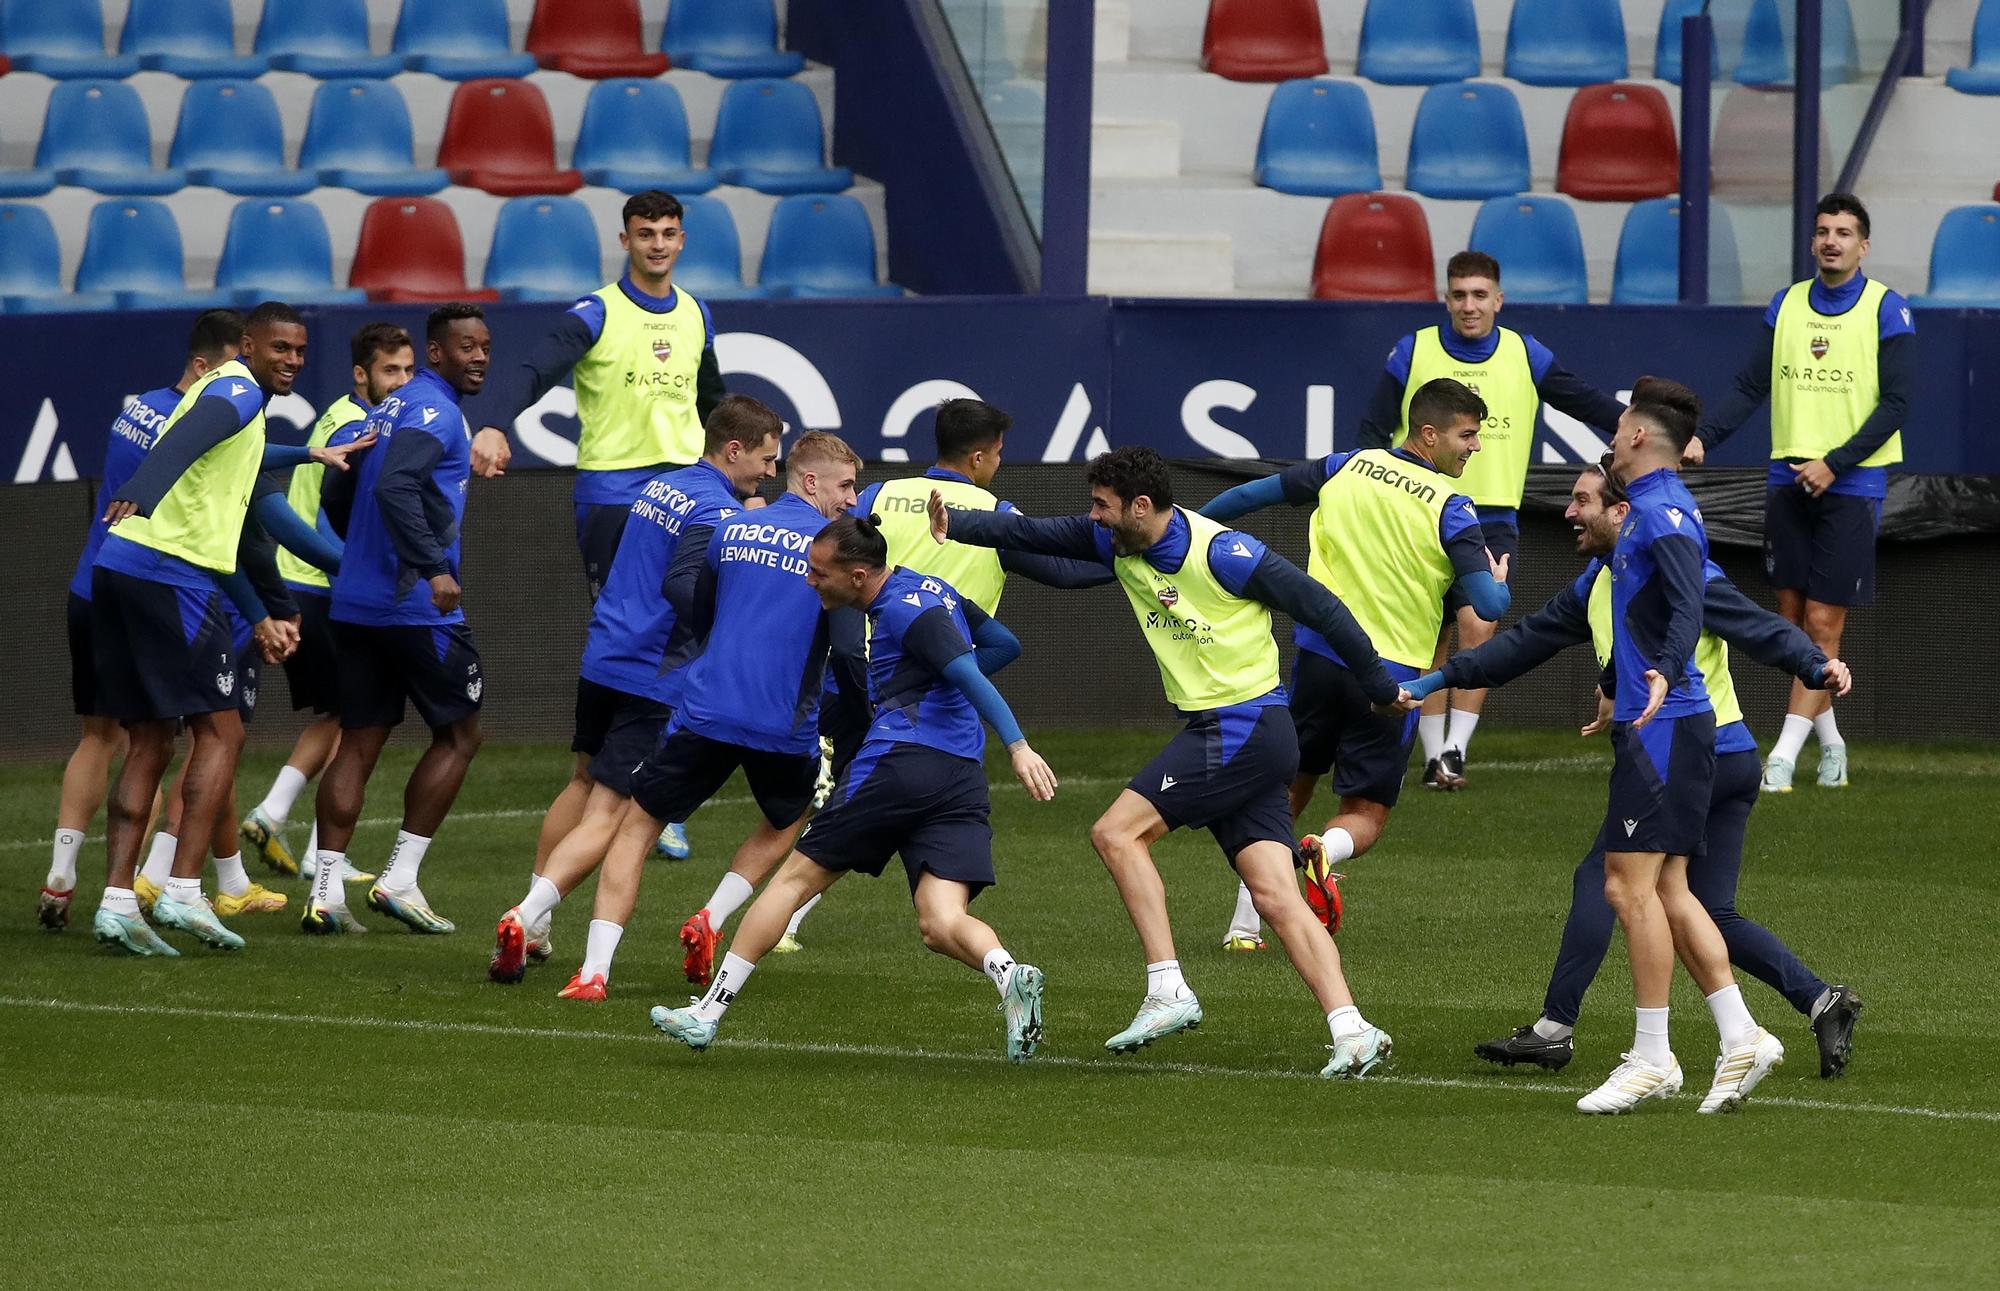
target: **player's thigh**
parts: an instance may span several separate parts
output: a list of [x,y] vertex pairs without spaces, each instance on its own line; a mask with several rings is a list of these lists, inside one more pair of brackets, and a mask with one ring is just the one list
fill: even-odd
[[1805,588],[1809,600],[1826,606],[1857,607],[1872,604],[1875,586],[1876,544],[1880,504],[1876,499],[1829,493],[1811,500],[1814,518],[1811,566]]
[[406,693],[424,724],[435,732],[458,726],[479,714],[483,703],[484,683],[481,659],[469,628],[462,622],[400,629],[395,640]]
[[1356,715],[1352,703],[1354,691],[1344,683],[1353,679],[1348,670],[1317,652],[1301,649],[1295,661],[1289,707],[1297,738],[1299,770],[1308,775],[1322,777],[1332,768],[1343,730]]
[[237,676],[234,646],[220,591],[159,583],[100,568],[93,585],[93,656],[107,713],[124,721],[164,720],[235,709]]
[[990,795],[982,767],[976,762],[927,749],[909,759],[921,791],[914,796],[916,809],[909,814],[899,848],[913,891],[926,874],[963,887],[969,899],[997,881],[993,853]]
[[738,746],[715,741],[689,730],[669,728],[657,746],[632,776],[632,798],[639,808],[654,819],[671,822],[686,820],[702,804],[720,790],[741,763],[743,752]]
[[1608,852],[1690,855],[1699,850],[1709,810],[1715,771],[1713,712],[1704,712],[1673,718],[1656,718],[1637,731],[1628,723],[1615,723],[1612,730],[1614,759],[1606,812],[1600,835]]
[[394,643],[395,628],[333,620],[332,627],[336,656],[338,706],[343,732],[394,728],[404,720],[406,704],[399,655]]
[[752,796],[764,818],[775,829],[784,830],[799,822],[811,806],[818,779],[818,752],[795,754],[752,750],[744,752],[742,764]]
[[577,683],[573,714],[573,729],[571,751],[594,757],[600,750],[623,698],[622,692],[579,675]]
[[1700,847],[1688,862],[1688,883],[1696,896],[1710,910],[1733,907],[1749,818],[1757,800],[1762,769],[1755,748],[1717,756],[1709,808]]
[[623,504],[601,504],[579,503],[576,507],[576,524],[578,544],[593,599],[606,580],[618,550],[630,508]]
[[611,692],[617,698],[597,740],[598,747],[588,764],[588,774],[597,785],[622,797],[630,797],[634,780],[640,768],[659,745],[660,735],[672,712],[664,704],[640,697]]
[[339,699],[337,658],[330,618],[329,597],[294,590],[294,598],[300,609],[300,641],[297,650],[283,664],[294,711],[309,709],[318,715],[338,712]]
[[71,669],[73,710],[78,716],[87,719],[106,717],[99,694],[96,663],[94,655],[93,612],[90,600],[70,592],[66,604],[66,627]]
[[1329,725],[1334,794],[1343,799],[1362,798],[1390,809],[1398,801],[1416,736],[1417,713],[1385,715],[1374,710],[1354,673],[1336,666],[1330,682],[1331,705],[1337,716]]
[[1764,544],[1764,564],[1767,581],[1773,588],[1806,592],[1810,587],[1813,569],[1816,525],[1811,498],[1797,485],[1768,488],[1766,495]]

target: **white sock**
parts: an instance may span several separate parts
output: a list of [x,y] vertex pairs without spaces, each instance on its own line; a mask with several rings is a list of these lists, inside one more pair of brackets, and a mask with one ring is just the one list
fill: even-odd
[[164,897],[179,904],[188,905],[200,904],[202,898],[201,881],[199,877],[183,878],[170,876],[167,880],[163,892]]
[[1252,895],[1246,884],[1240,881],[1235,908],[1229,927],[1231,933],[1259,934],[1261,929],[1261,918],[1255,906]]
[[984,958],[983,970],[1004,998],[1006,992],[1007,982],[1015,967],[1015,960],[1004,948],[1000,947],[988,952]]
[[268,793],[258,807],[273,824],[284,825],[299,793],[308,782],[307,775],[293,766],[287,765],[280,769]]
[[722,878],[711,897],[704,907],[709,912],[711,928],[718,929],[751,897],[754,889],[750,882],[734,872],[727,872]]
[[609,970],[623,932],[623,926],[612,921],[592,919],[588,928],[585,957],[579,974],[586,982],[596,976],[603,976],[608,980]]
[[155,886],[163,888],[169,878],[178,841],[174,835],[161,830],[153,836],[148,854],[141,871],[142,877]]
[[240,896],[248,891],[250,885],[240,851],[225,857],[215,857],[215,864],[218,877],[218,891],[233,896]]
[[316,869],[310,896],[311,903],[333,909],[346,909],[343,881],[347,858],[344,852],[322,849],[317,852]]
[[399,829],[390,857],[378,880],[379,886],[392,891],[405,892],[417,887],[419,868],[432,839]]
[[1331,1034],[1336,1043],[1346,1036],[1358,1034],[1366,1029],[1366,1023],[1356,1006],[1349,1004],[1326,1014]]
[[1351,859],[1355,853],[1355,842],[1350,832],[1343,828],[1330,828],[1321,835],[1322,850],[1326,861],[1330,864]]
[[44,886],[51,891],[63,892],[74,890],[78,857],[85,838],[83,831],[58,828],[54,835],[51,864]]
[[1666,1066],[1673,1060],[1668,1038],[1668,1022],[1669,1008],[1637,1008],[1635,1035],[1633,1050],[1643,1058],[1657,1066]]
[[694,1007],[692,1011],[695,1016],[705,1021],[719,1021],[743,988],[756,965],[732,953],[725,952],[722,963],[708,991]]
[[1724,1050],[1737,1048],[1749,1043],[1755,1038],[1758,1028],[1742,998],[1739,985],[1733,983],[1706,997],[1716,1022]]
[[795,936],[809,912],[817,905],[824,895],[823,892],[813,896],[793,914],[787,926],[786,934]]
[[1189,997],[1192,993],[1185,980],[1177,959],[1157,962],[1146,965],[1147,982],[1146,993],[1148,997],[1166,1000],[1177,1000]]
[[532,878],[529,891],[519,904],[518,908],[523,924],[529,928],[536,928],[549,918],[553,911],[563,900],[562,894],[553,882],[540,874]]
[[1784,720],[1780,735],[1769,757],[1795,763],[1813,727],[1812,721],[1800,715],[1788,713]]
[[1833,707],[1830,706],[1813,720],[1813,730],[1823,748],[1844,747],[1844,741],[1839,731]]
[[138,917],[140,912],[136,895],[132,889],[107,887],[103,890],[99,909],[132,918]]
[[1532,1029],[1535,1035],[1541,1039],[1558,1041],[1570,1038],[1573,1034],[1573,1027],[1555,1022],[1544,1017],[1538,1019]]
[[1446,749],[1455,749],[1463,755],[1467,751],[1471,739],[1480,719],[1480,713],[1454,708],[1450,709],[1448,731],[1445,743]]
[[1445,743],[1447,719],[1445,714],[1422,713],[1419,718],[1418,731],[1424,758],[1427,764],[1441,754]]

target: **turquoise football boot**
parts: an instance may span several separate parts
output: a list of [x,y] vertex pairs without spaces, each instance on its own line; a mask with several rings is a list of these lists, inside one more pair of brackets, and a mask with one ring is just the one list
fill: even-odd
[[193,902],[177,902],[170,893],[164,891],[154,903],[153,919],[163,926],[187,932],[212,948],[228,951],[239,951],[245,948],[245,940],[221,923],[205,897],[199,897]]
[[1320,1074],[1324,1079],[1363,1079],[1391,1057],[1392,1038],[1378,1028],[1369,1026],[1361,1032],[1344,1037],[1331,1046],[1332,1057]]
[[1008,979],[1002,1006],[1006,1022],[1006,1056],[1009,1062],[1022,1063],[1034,1055],[1043,1035],[1042,1002],[1045,975],[1033,965],[1017,964]]
[[668,823],[662,829],[656,843],[657,850],[666,859],[672,861],[681,861],[689,858],[691,850],[683,823]]
[[660,1005],[651,1009],[649,1015],[653,1026],[667,1036],[677,1039],[696,1051],[705,1051],[713,1041],[717,1028],[717,1022],[696,1017],[692,1007],[673,1009]]
[[118,947],[127,953],[140,956],[178,957],[180,952],[158,937],[142,917],[121,915],[99,907],[93,922],[94,935],[97,942]]
[[1132,1024],[1105,1042],[1106,1049],[1115,1053],[1133,1052],[1169,1035],[1198,1027],[1204,1017],[1197,998],[1191,994],[1181,999],[1171,1000],[1147,996]]

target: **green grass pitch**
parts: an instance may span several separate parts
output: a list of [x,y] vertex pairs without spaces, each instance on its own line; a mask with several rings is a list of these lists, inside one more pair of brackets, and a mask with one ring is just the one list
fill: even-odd
[[[1048,734],[1043,749],[1066,783],[1054,805],[995,790],[1001,884],[975,907],[1049,980],[1044,1055],[1023,1069],[1002,1063],[996,996],[983,978],[920,948],[900,876],[843,881],[805,925],[805,953],[767,959],[705,1056],[653,1034],[646,1007],[686,999],[674,935],[751,819],[739,785],[693,821],[694,861],[652,865],[604,1006],[554,997],[579,958],[590,888],[557,915],[557,957],[513,989],[484,980],[491,923],[524,889],[538,819],[569,758],[557,747],[487,747],[424,868],[425,889],[461,931],[425,939],[375,916],[367,938],[310,940],[289,916],[243,917],[249,952],[158,962],[109,957],[89,939],[103,844],[88,844],[74,927],[58,938],[32,925],[59,768],[0,769],[0,1147],[7,1161],[0,1281],[45,1286],[1397,1286],[1965,1286],[1991,1279],[2000,1253],[2000,1002],[1991,825],[2000,797],[2000,757],[1990,748],[1858,748],[1852,789],[1767,799],[1753,816],[1741,905],[1867,1001],[1849,1076],[1822,1083],[1805,1021],[1745,978],[1751,1008],[1787,1042],[1789,1057],[1738,1117],[1697,1117],[1715,1041],[1705,1007],[1682,977],[1673,1026],[1689,1092],[1624,1119],[1583,1118],[1571,1106],[1630,1042],[1630,992],[1620,943],[1587,1002],[1576,1063],[1558,1075],[1488,1069],[1470,1046],[1535,1017],[1571,879],[1601,811],[1607,752],[1569,736],[1481,731],[1468,792],[1450,798],[1411,789],[1377,852],[1350,865],[1341,952],[1363,1010],[1397,1040],[1383,1079],[1321,1083],[1325,1023],[1279,952],[1220,952],[1234,881],[1205,836],[1175,835],[1158,849],[1188,975],[1208,1022],[1131,1058],[1101,1050],[1138,1004],[1143,972],[1135,938],[1085,832],[1165,733]],[[411,752],[398,745],[378,775],[355,859],[382,859]],[[277,759],[258,754],[243,769],[244,804],[263,791]]]

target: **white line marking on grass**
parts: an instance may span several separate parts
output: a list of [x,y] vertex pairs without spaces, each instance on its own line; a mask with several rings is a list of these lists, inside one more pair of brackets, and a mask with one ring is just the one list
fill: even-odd
[[[608,1031],[391,1018],[320,1015],[140,1004],[128,1005],[0,995],[0,1006],[77,1014],[196,1019],[210,1021],[319,1026],[534,1039],[669,1043],[647,1031]],[[1162,1073],[1217,1078],[1306,1081],[1319,1079],[1315,1072],[1280,1069],[1245,1069],[1206,1064],[1043,1055],[1033,1060],[1033,1064],[1124,1076]],[[719,1048],[782,1053],[1000,1065],[1004,1060],[996,1053],[962,1053],[890,1046],[730,1037],[719,1042]],[[1755,1097],[1754,1104],[1806,1110],[1883,1114],[1933,1119],[2000,1123],[2000,1110],[1957,1110],[1784,1097]],[[1389,1075],[1369,1078],[1367,1084],[1574,1097],[1589,1087],[1519,1081]]]

